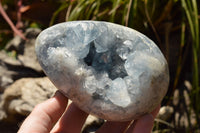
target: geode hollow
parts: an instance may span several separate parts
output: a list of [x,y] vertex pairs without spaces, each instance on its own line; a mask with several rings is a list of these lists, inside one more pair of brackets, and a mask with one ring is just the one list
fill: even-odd
[[107,120],[114,121],[126,121],[136,119],[145,114],[150,112],[161,102],[167,91],[169,79],[168,65],[163,55],[157,46],[148,38],[144,35],[132,29],[119,25],[107,22],[93,21],[73,21],[55,25],[41,32],[36,41],[36,52],[39,62],[47,76],[62,93],[71,100],[81,109],[88,113]]

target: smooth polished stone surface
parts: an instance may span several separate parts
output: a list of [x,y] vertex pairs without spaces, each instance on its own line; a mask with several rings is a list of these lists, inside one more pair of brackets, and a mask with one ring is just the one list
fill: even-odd
[[163,55],[157,46],[149,39],[144,35],[132,29],[112,23],[95,21],[73,21],[55,25],[41,32],[36,41],[36,53],[40,64],[46,74],[56,87],[60,90],[79,107],[86,112],[104,119],[114,121],[125,121],[139,118],[140,116],[150,112],[161,102],[167,91],[169,79],[168,65]]

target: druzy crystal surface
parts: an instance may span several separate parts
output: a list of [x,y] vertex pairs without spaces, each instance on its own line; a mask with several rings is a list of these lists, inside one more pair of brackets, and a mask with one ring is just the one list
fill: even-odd
[[167,62],[158,47],[148,38],[144,35],[132,29],[112,23],[95,21],[73,21],[55,25],[43,31],[38,37],[36,43],[36,53],[39,61],[45,73],[59,90],[63,92],[63,94],[69,98],[79,107],[86,112],[97,116],[101,118],[113,121],[125,121],[139,118],[140,116],[150,112],[160,103],[167,91],[169,79],[168,68]]

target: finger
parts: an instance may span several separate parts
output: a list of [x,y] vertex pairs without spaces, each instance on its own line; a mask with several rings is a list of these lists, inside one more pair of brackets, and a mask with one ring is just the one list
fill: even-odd
[[45,133],[50,132],[53,126],[57,121],[63,113],[65,111],[68,101],[68,99],[58,91],[57,91],[55,95],[53,97],[42,103],[37,105],[33,110],[30,115],[26,118],[19,130],[18,133],[33,132],[41,133]]
[[127,122],[112,122],[108,121],[102,125],[101,128],[95,133],[121,133],[126,129],[130,122],[129,121]]
[[80,132],[85,121],[88,115],[88,114],[81,110],[72,103],[72,105],[71,103],[67,110],[64,114],[59,121],[56,126],[56,128],[54,128],[52,132],[65,132],[76,133],[80,133]]
[[128,133],[151,133],[152,127],[153,127],[154,119],[152,115],[150,114],[149,114],[142,116],[142,117],[134,122],[129,128],[127,132]]
[[154,110],[151,114],[147,114],[143,116],[139,119],[134,121],[132,125],[131,123],[131,125],[127,131],[127,133],[136,133],[140,132],[145,133],[150,133],[152,130],[154,122],[154,120],[156,116],[159,111],[160,107],[160,105],[155,109]]
[[156,117],[160,109],[161,105],[160,105],[150,113],[152,114],[154,118]]

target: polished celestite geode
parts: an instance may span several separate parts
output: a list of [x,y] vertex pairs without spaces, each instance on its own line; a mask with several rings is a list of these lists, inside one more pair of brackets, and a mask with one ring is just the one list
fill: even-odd
[[36,41],[36,52],[39,62],[47,76],[62,93],[76,104],[80,108],[86,112],[107,120],[116,121],[125,121],[139,118],[140,116],[150,112],[161,102],[167,91],[169,79],[168,65],[163,55],[157,46],[148,38],[142,34],[132,29],[112,23],[95,21],[73,21],[55,25],[41,32]]

